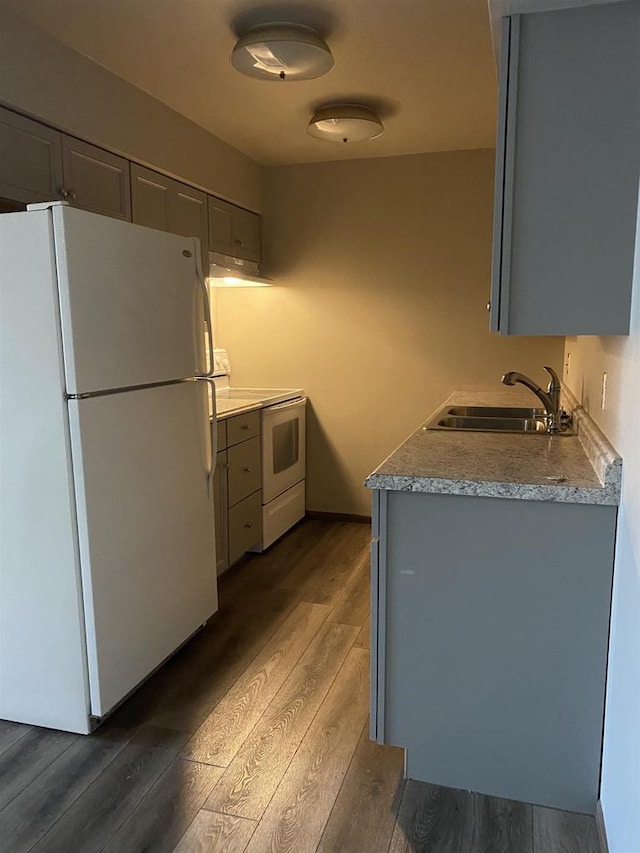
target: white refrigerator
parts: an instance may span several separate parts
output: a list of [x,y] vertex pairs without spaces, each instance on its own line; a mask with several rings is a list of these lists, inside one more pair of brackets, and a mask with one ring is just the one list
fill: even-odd
[[217,610],[212,476],[216,457],[215,418],[210,426],[203,336],[206,290],[199,269],[199,242],[56,204],[0,216],[0,718],[86,734]]

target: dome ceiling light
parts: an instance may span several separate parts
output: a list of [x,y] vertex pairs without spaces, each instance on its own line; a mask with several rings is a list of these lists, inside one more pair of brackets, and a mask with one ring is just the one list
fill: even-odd
[[231,56],[231,62],[234,68],[244,74],[258,79],[290,81],[314,79],[327,73],[333,67],[334,61],[328,46],[315,30],[304,25],[286,22],[277,22],[253,26],[237,41]]
[[384,127],[376,112],[368,106],[355,104],[340,104],[327,106],[317,109],[306,130],[310,135],[320,139],[337,142],[357,142],[377,138],[383,133]]

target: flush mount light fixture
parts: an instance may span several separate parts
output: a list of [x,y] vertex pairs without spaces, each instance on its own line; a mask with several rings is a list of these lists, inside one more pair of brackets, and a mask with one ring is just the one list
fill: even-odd
[[246,75],[260,79],[290,81],[314,79],[326,73],[333,67],[334,61],[328,46],[315,30],[307,26],[288,22],[276,22],[268,24],[263,24],[252,27],[237,41],[231,56],[231,63],[235,69]]
[[356,104],[337,104],[319,108],[313,116],[307,128],[307,132],[314,137],[331,141],[344,143],[362,141],[377,138],[383,133],[384,127],[376,112],[368,106]]

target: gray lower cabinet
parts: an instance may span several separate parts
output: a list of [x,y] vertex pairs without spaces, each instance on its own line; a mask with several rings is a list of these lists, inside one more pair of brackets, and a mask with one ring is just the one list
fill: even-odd
[[634,1],[515,15],[504,19],[500,68],[499,120],[496,155],[496,182],[491,313],[491,328],[506,335],[623,335],[629,332],[640,162],[640,100],[637,89],[640,76],[640,4]]
[[126,159],[69,136],[62,135],[62,147],[64,183],[63,196],[69,200],[72,205],[101,214],[131,221],[131,197],[129,163]]
[[133,222],[188,237],[193,236],[199,238],[202,252],[203,267],[206,271],[208,248],[208,227],[207,198],[206,194],[194,188],[145,167],[131,163],[131,175]]
[[236,562],[249,550],[259,544],[261,537],[261,515],[262,509],[260,492],[256,492],[229,508],[229,561],[230,565]]
[[208,200],[209,216],[209,247],[211,251],[259,263],[261,256],[261,221],[259,215],[214,197],[210,196]]
[[593,815],[598,795],[616,512],[616,507],[401,492],[375,492],[374,497],[374,534],[372,546],[372,681],[371,736],[380,742],[405,747],[407,777]]
[[262,530],[260,412],[256,411],[218,421],[218,443],[217,466],[214,479],[214,500],[217,554],[217,571],[219,575],[261,541]]
[[228,460],[228,491],[229,505],[233,506],[247,496],[261,490],[261,458],[260,435],[231,447],[227,450]]
[[24,204],[60,199],[63,183],[61,133],[4,108],[0,108],[0,196]]

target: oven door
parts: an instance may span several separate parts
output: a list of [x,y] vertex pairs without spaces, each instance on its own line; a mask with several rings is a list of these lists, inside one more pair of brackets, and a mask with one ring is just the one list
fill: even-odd
[[262,438],[263,504],[266,504],[305,478],[305,414],[306,398],[299,398],[294,400],[267,407],[262,410]]

